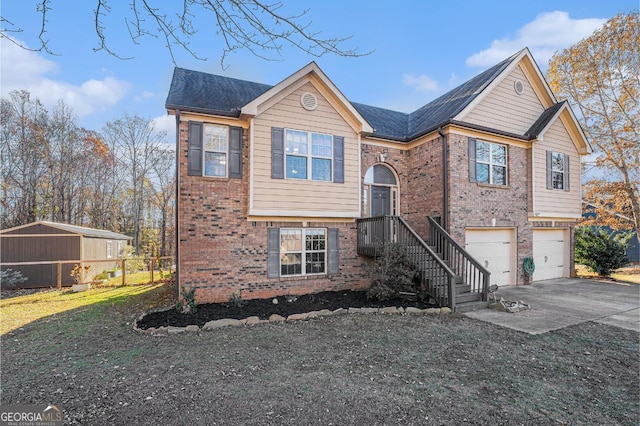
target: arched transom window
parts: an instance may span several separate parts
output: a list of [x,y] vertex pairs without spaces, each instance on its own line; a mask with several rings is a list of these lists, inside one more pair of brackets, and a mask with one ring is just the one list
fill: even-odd
[[399,208],[398,185],[395,173],[387,166],[383,164],[377,164],[370,167],[365,174],[363,189],[363,216],[398,215]]

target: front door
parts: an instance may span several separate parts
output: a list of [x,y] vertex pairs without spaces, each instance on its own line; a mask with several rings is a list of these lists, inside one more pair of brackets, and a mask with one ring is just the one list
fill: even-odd
[[377,216],[390,215],[391,211],[391,206],[390,199],[391,189],[390,187],[378,186],[373,185],[371,188],[371,196],[372,200],[371,209],[371,216],[373,217]]

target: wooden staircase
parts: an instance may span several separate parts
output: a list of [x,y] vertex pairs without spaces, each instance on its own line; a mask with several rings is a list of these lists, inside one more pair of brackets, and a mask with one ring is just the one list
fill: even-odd
[[430,218],[430,246],[407,224],[404,219],[398,216],[380,216],[357,220],[358,237],[357,248],[359,255],[375,257],[381,254],[386,243],[400,244],[404,246],[410,259],[417,267],[421,283],[440,306],[446,306],[459,313],[482,309],[488,307],[488,292],[490,273],[484,268],[453,240],[434,220]]

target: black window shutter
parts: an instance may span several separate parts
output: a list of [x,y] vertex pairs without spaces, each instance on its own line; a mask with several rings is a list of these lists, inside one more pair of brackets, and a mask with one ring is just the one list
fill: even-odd
[[469,152],[469,182],[477,182],[476,169],[476,139],[471,137],[468,138]]
[[344,137],[338,136],[333,136],[333,154],[334,152],[333,161],[334,172],[333,175],[333,181],[337,183],[344,183]]
[[280,245],[279,238],[280,240],[279,232],[279,228],[268,228],[268,278],[275,278],[279,277],[280,273],[279,269],[280,267],[280,255],[279,251]]
[[240,127],[230,127],[229,162],[229,178],[242,179],[242,158],[243,136],[243,129]]
[[564,183],[563,181],[565,191],[570,191],[570,164],[569,157],[568,155],[564,155]]
[[339,274],[339,229],[335,228],[329,228],[328,231],[328,274]]
[[547,185],[547,189],[553,189],[552,166],[553,168],[552,161],[553,163],[552,156],[552,151],[546,151],[546,171],[547,179],[546,177]]
[[203,172],[203,162],[202,158],[203,152],[203,124],[200,122],[194,122],[190,121],[189,124],[188,149],[188,176],[202,176]]
[[271,131],[272,143],[272,179],[284,179],[284,128],[277,128],[273,127]]

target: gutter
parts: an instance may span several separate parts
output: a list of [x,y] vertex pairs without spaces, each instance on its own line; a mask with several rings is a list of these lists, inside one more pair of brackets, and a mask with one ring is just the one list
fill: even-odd
[[193,107],[177,105],[167,104],[166,103],[165,108],[170,109],[175,109],[177,115],[181,109],[186,112],[190,112],[202,114],[216,115],[220,116],[229,117],[239,118],[242,111],[238,108],[234,108],[230,111],[224,110],[217,110],[209,108]]
[[448,207],[449,196],[448,189],[448,156],[447,141],[446,134],[443,132],[441,127],[438,127],[437,131],[442,138],[442,153],[443,175],[443,203],[442,222],[442,226],[448,233],[448,214],[449,216]]

